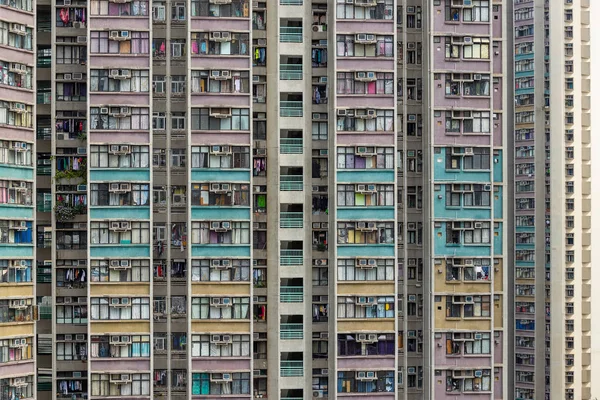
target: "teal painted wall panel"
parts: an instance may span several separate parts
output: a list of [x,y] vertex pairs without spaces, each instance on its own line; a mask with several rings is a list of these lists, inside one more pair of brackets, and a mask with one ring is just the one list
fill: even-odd
[[146,244],[140,245],[125,245],[122,244],[118,245],[90,246],[90,257],[116,258],[148,257],[150,257],[150,245]]
[[146,220],[150,219],[150,207],[134,207],[130,206],[128,207],[90,207],[90,219],[121,219],[142,220]]
[[395,178],[395,171],[391,170],[337,170],[337,179],[338,183],[393,183]]
[[494,182],[502,182],[503,180],[503,155],[502,150],[497,150],[499,154],[493,156],[493,172]]
[[191,177],[193,182],[250,182],[250,171],[244,170],[228,170],[206,169],[194,169],[191,173]]
[[4,217],[15,218],[22,218],[33,219],[33,207],[29,207],[21,206],[6,204],[0,204],[0,216]]
[[212,219],[217,220],[250,220],[250,208],[220,207],[213,207],[203,206],[201,207],[192,207],[192,220],[210,220]]
[[434,180],[437,181],[466,182],[487,183],[491,181],[491,171],[483,170],[446,170],[446,148],[442,148],[440,154],[434,154]]
[[533,232],[535,231],[535,227],[531,226],[518,226],[520,227],[516,227],[516,231],[519,232]]
[[33,180],[34,172],[33,167],[26,167],[22,166],[20,167],[14,166],[0,165],[0,175],[2,179],[25,180]]
[[0,244],[0,257],[5,258],[33,257],[34,254],[34,250],[33,246],[29,245],[5,244]]
[[443,184],[440,191],[434,191],[434,215],[436,219],[490,219],[491,213],[491,208],[475,207],[468,208],[456,207],[450,207],[446,206],[446,192]]
[[217,258],[222,257],[250,257],[251,252],[250,250],[250,246],[246,245],[192,245],[192,257],[213,257]]
[[394,257],[394,246],[386,245],[337,245],[337,253],[338,257]]
[[497,219],[502,219],[503,217],[503,187],[501,186],[496,186],[494,189],[498,188],[498,191],[491,192],[494,200],[494,218]]
[[491,245],[468,245],[464,246],[459,244],[457,245],[446,243],[446,227],[444,223],[442,223],[442,227],[438,228],[434,228],[434,239],[433,237],[434,245],[434,250],[435,256],[449,256],[466,257],[489,256],[491,255]]
[[150,169],[90,169],[90,181],[107,181],[130,182],[146,182],[150,180]]
[[503,234],[502,230],[503,228],[503,224],[499,222],[499,227],[496,229],[494,229],[494,255],[498,256],[503,254]]
[[393,220],[395,217],[395,209],[392,207],[348,207],[344,208],[337,208],[337,219],[342,220]]

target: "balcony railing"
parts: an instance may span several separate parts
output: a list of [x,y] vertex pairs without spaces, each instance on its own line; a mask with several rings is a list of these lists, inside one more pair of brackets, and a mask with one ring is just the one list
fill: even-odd
[[286,250],[282,249],[280,252],[280,265],[284,266],[303,265],[303,250]]
[[303,175],[280,175],[280,191],[303,191]]
[[280,0],[280,5],[284,5],[299,6],[303,5],[303,0]]
[[303,324],[299,323],[285,323],[280,325],[280,339],[294,340],[297,339],[303,339]]
[[303,292],[303,286],[281,286],[280,289],[280,303],[300,303],[304,301]]
[[280,80],[302,80],[302,64],[280,64]]
[[303,376],[303,361],[280,361],[280,377],[299,377]]
[[280,27],[280,43],[303,43],[303,36],[302,38],[303,32],[302,27]]
[[280,212],[280,228],[303,228],[303,212]]
[[303,117],[303,103],[300,101],[280,101],[280,117]]
[[51,102],[51,93],[37,93],[36,96],[36,103],[39,104],[50,104]]
[[303,138],[280,138],[280,154],[303,154]]

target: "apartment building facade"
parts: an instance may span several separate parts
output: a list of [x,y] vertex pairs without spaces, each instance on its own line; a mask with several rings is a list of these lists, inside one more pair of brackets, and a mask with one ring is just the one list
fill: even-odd
[[[2,141],[0,219],[2,224],[0,302],[1,320],[0,398],[97,399],[112,397],[131,399],[367,398],[398,399],[444,398],[533,399],[544,391],[589,398],[589,294],[589,61],[589,3],[582,1],[533,12],[534,1],[443,0],[265,1],[232,0],[148,1],[96,0],[0,1],[2,81],[0,85],[0,137]],[[545,120],[540,107],[552,88],[571,103]],[[567,175],[565,195],[545,190],[543,180],[525,176],[548,168],[547,180]],[[552,71],[565,68],[564,76],[533,88],[533,79],[542,80],[544,61]],[[546,254],[548,227],[536,221],[551,219],[564,231],[552,226],[552,256]],[[561,20],[565,31],[533,24],[531,18]],[[574,343],[555,355],[534,342]],[[547,150],[571,155],[562,166],[545,160]],[[566,211],[534,209],[535,200],[566,205]],[[550,269],[550,257],[564,251],[567,265]],[[543,41],[564,41],[565,55]],[[536,120],[527,126],[522,118],[529,110]],[[571,293],[566,305],[555,300]],[[528,180],[535,190],[520,190]],[[564,370],[553,366],[564,357]]]

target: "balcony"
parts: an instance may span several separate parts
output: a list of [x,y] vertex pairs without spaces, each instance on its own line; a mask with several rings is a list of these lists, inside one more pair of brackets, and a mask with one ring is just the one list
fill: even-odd
[[303,31],[302,27],[289,27],[281,26],[280,29],[280,43],[303,43]]
[[299,377],[303,376],[303,361],[299,360],[300,361],[286,361],[282,360],[280,363],[280,377]]
[[280,286],[280,303],[301,303],[304,301],[303,292],[303,286]]
[[280,64],[280,80],[302,80],[302,64]]
[[303,228],[303,212],[280,212],[280,228]]
[[303,5],[303,0],[280,0],[280,5],[285,6],[299,6]]
[[280,101],[280,117],[303,117],[303,101]]
[[303,154],[303,138],[280,138],[280,154]]
[[[303,339],[303,323],[282,323],[280,326],[280,339],[285,340],[290,340]],[[294,374],[289,376],[295,376]]]
[[280,175],[280,191],[303,191],[303,175]]
[[280,249],[280,265],[284,266],[288,266],[303,265],[303,250],[294,250]]

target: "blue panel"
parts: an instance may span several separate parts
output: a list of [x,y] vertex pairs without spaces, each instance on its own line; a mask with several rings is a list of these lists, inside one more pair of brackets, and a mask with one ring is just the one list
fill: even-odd
[[12,258],[27,257],[33,257],[34,253],[32,245],[5,244],[0,244],[0,257]]
[[503,154],[501,150],[497,150],[499,154],[493,156],[493,170],[494,182],[502,182],[503,180]]
[[207,169],[193,169],[191,173],[192,181],[195,182],[250,182],[250,171],[244,170],[229,170]]
[[130,182],[146,182],[150,180],[150,169],[126,169],[90,169],[90,181],[107,181]]
[[520,243],[515,243],[515,248],[518,250],[534,250],[535,248],[535,243],[522,244]]
[[503,234],[502,230],[503,228],[503,224],[499,222],[499,227],[496,229],[494,229],[494,255],[502,255],[503,253]]
[[338,257],[394,257],[394,246],[386,245],[337,245],[337,253]]
[[434,177],[435,181],[469,182],[482,183],[488,183],[491,179],[491,171],[479,170],[446,170],[446,163],[445,158],[446,148],[442,148],[440,154],[434,154]]
[[502,219],[503,217],[503,187],[501,186],[497,186],[498,190],[493,192],[494,200],[494,218],[497,219]]
[[534,75],[534,71],[518,71],[520,72],[515,72],[515,77],[518,78],[529,77],[533,77]]
[[517,228],[516,226],[516,231],[519,232],[533,232],[535,231],[535,227],[533,226],[518,226]]
[[527,88],[523,89],[516,89],[515,92],[516,95],[533,94],[534,94],[534,89],[532,88]]
[[123,244],[118,245],[90,246],[90,257],[109,258],[118,258],[141,257],[150,257],[150,245],[146,244],[139,245]]
[[207,220],[216,219],[220,220],[224,219],[233,220],[250,220],[250,208],[222,207],[212,207],[204,206],[200,207],[196,206],[197,207],[192,207],[192,220]]
[[28,207],[6,204],[0,204],[0,216],[4,217],[17,218],[22,218],[33,219],[33,207]]
[[347,207],[343,208],[337,208],[337,219],[342,220],[393,220],[395,217],[395,209],[392,207]]
[[515,62],[516,61],[527,59],[533,59],[534,57],[534,53],[531,53],[527,54],[522,54],[514,55]]
[[250,257],[250,246],[246,245],[192,245],[192,256],[197,257]]
[[393,183],[395,178],[395,171],[391,170],[337,170],[337,179],[338,183]]
[[2,179],[23,180],[33,180],[33,167],[22,167],[24,166],[19,167],[3,165],[0,165],[0,175]]
[[519,266],[533,266],[535,265],[535,261],[528,261],[516,260],[516,265]]
[[126,206],[124,207],[90,207],[90,219],[119,219],[146,220],[150,219],[150,211],[149,207],[133,206]]

